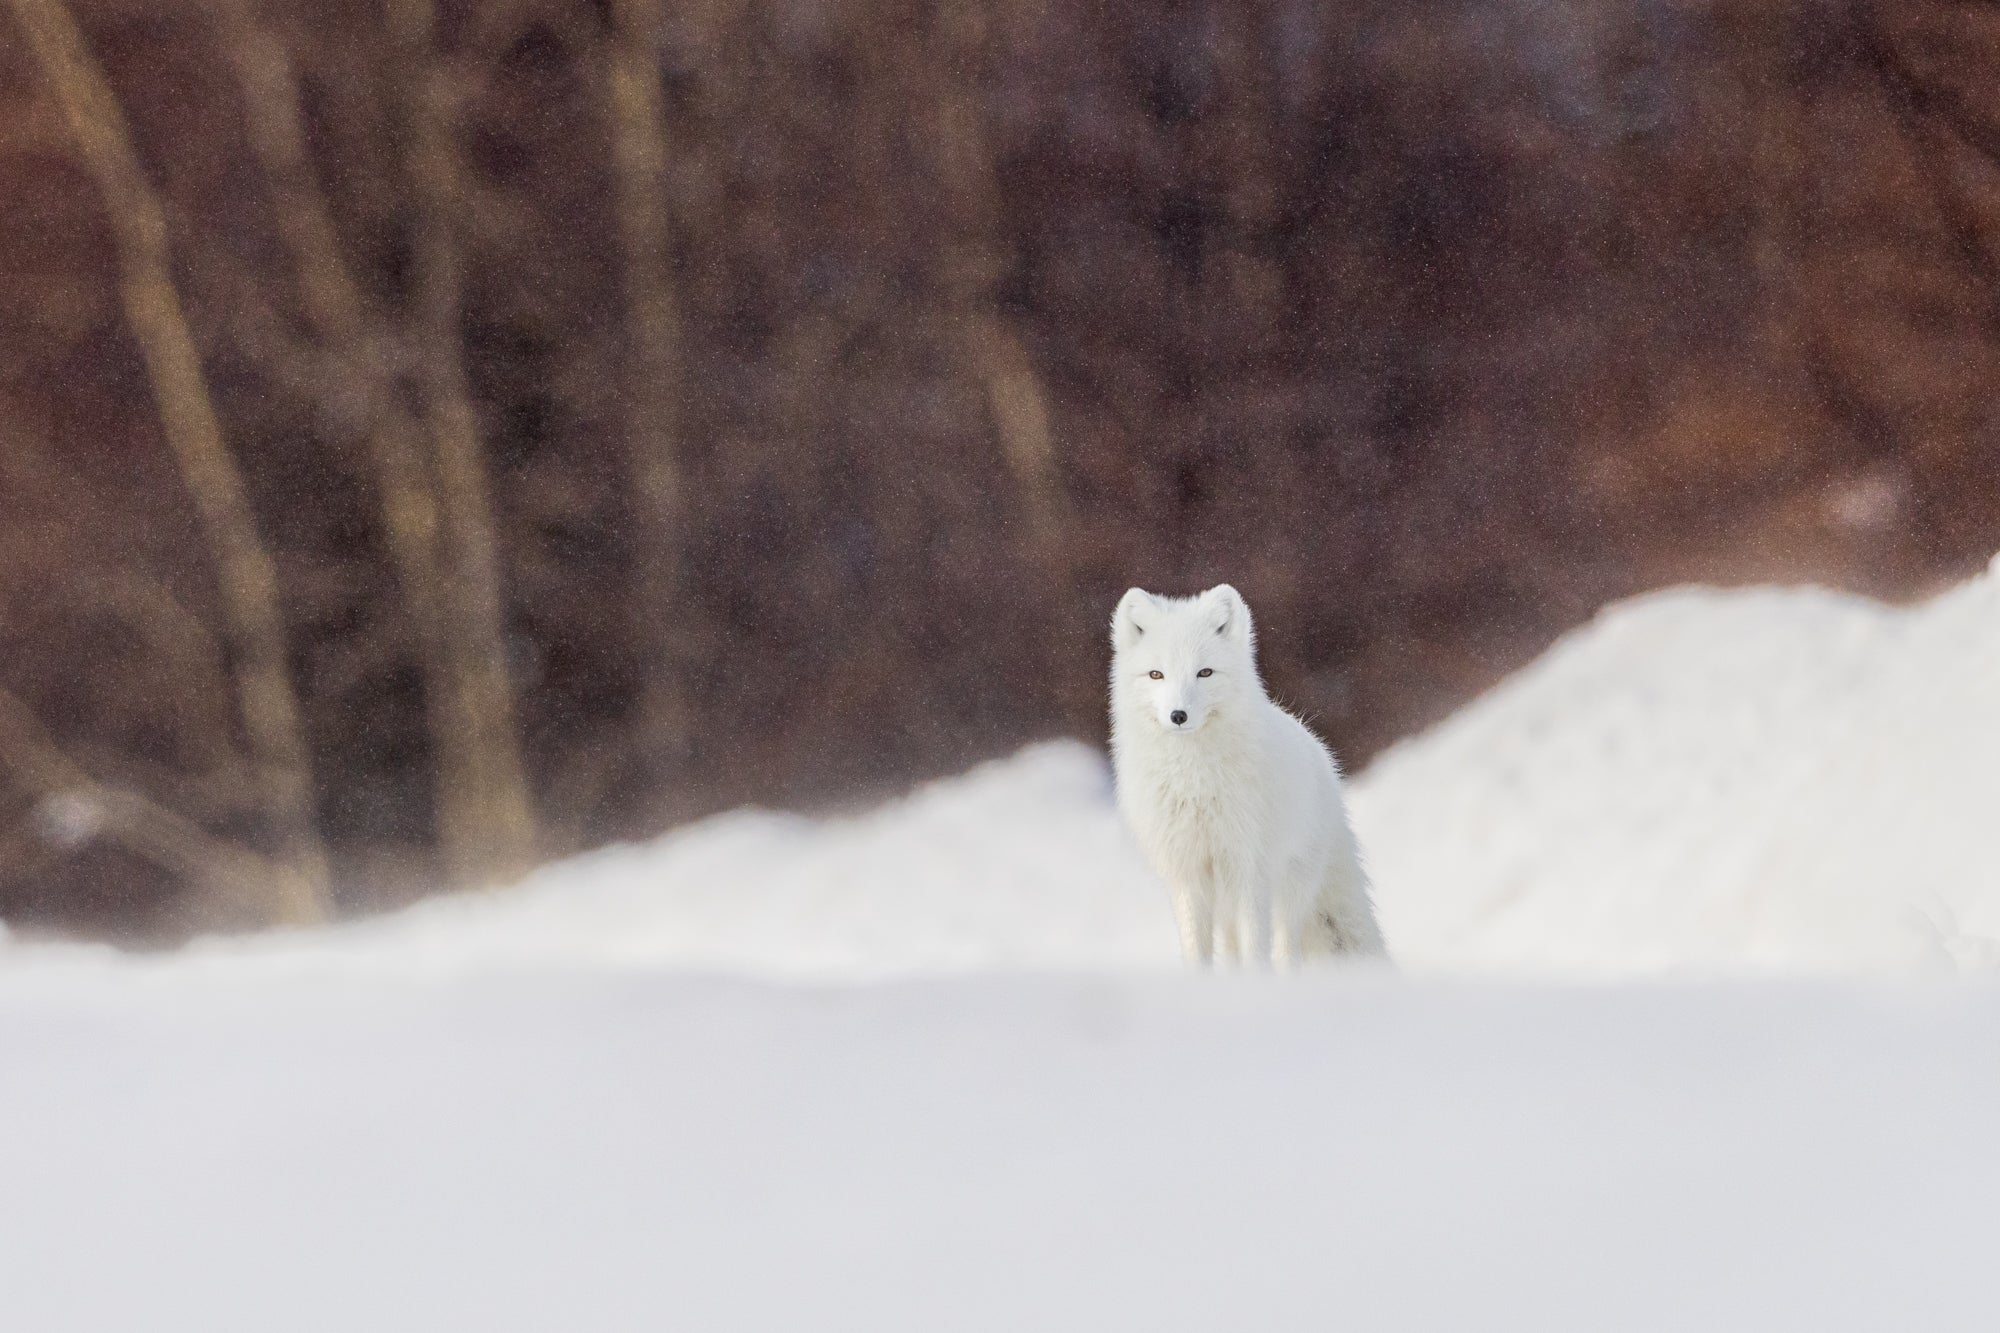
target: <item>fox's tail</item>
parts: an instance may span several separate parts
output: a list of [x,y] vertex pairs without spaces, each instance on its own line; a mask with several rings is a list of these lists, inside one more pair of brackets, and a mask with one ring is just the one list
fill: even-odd
[[1387,949],[1377,921],[1367,878],[1358,872],[1351,877],[1336,872],[1330,876],[1304,943],[1306,954],[1352,958],[1388,958]]

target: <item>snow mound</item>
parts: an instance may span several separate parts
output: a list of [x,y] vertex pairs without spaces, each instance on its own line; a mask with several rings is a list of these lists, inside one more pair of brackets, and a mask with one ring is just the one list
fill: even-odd
[[[1992,573],[1906,611],[1820,590],[1672,591],[1617,605],[1444,725],[1389,752],[1355,783],[1354,810],[1392,949],[1406,968],[1612,975],[1731,971],[1964,971],[2000,965],[2000,857],[1996,857],[1994,757],[2000,750],[2000,574]],[[999,970],[1171,968],[1177,955],[1167,901],[1116,816],[1103,755],[1079,744],[1039,745],[861,816],[820,821],[750,810],[714,818],[648,845],[613,848],[550,867],[505,892],[446,896],[394,915],[324,930],[202,943],[168,958],[115,964],[185,974],[334,970],[441,976],[490,968],[667,968],[802,980],[858,980]],[[111,952],[5,944],[9,968],[101,968]]]
[[[1283,979],[1198,977],[1176,969],[1168,907],[1117,819],[1100,753],[1038,746],[860,817],[819,821],[749,811],[549,868],[513,890],[442,898],[372,922],[203,944],[158,958],[0,941],[0,1138],[17,1145],[0,1220],[8,1326],[44,1330],[706,1328],[1471,1328],[1499,1330],[1966,1327],[1986,1317],[2000,994],[1993,986],[1413,984],[1360,970]],[[1356,786],[1388,936],[1407,968],[1629,974],[1666,971],[1978,969],[2000,957],[1989,763],[2000,735],[2000,582],[1991,576],[1908,612],[1818,592],[1672,592],[1615,608],[1447,724],[1390,752]],[[690,971],[839,980],[997,970],[1017,972],[824,990],[684,975]]]
[[[132,967],[231,977],[328,971],[440,977],[493,969],[671,969],[795,980],[864,980],[975,971],[1168,968],[1179,961],[1175,933],[1162,891],[1142,864],[1114,810],[1103,756],[1080,744],[1038,745],[863,815],[820,820],[763,811],[738,811],[701,822],[649,844],[613,847],[552,865],[507,890],[440,896],[394,914],[324,929],[202,941],[165,958],[129,960]],[[40,948],[12,954],[89,972],[115,956],[110,950]]]
[[1992,968],[2000,956],[2000,821],[1996,821],[1995,755],[2000,752],[2000,572],[1993,572],[1907,611],[1819,590],[1670,591],[1618,605],[1441,727],[1382,756],[1359,786],[1355,813],[1380,886],[1385,930],[1405,962],[1426,966],[1530,968],[1599,973],[1734,969],[1937,971]]
[[607,849],[548,869],[503,895],[439,898],[393,918],[338,931],[344,948],[400,950],[439,963],[545,959],[851,979],[978,970],[1171,964],[1178,957],[1173,926],[1112,812],[1109,776],[1101,758],[1084,746],[1039,745],[862,816],[818,821],[754,810],[717,817],[651,845]]

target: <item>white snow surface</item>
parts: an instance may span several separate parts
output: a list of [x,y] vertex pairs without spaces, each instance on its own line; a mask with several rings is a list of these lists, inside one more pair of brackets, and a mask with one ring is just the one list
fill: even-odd
[[29,998],[0,983],[0,1122],[8,1149],[0,1222],[0,1312],[22,1333],[469,1333],[665,1329],[894,1333],[1146,1330],[1866,1331],[1991,1328],[1991,1255],[2000,1213],[1992,1108],[2000,1104],[2000,992],[1971,984],[1902,996],[1823,987],[1539,990],[1332,976],[1290,979],[966,978],[817,990],[710,979],[541,973],[434,984],[343,978],[159,987],[125,973],[89,994]]
[[1163,891],[1142,865],[1114,811],[1105,760],[1082,744],[1045,744],[937,784],[869,814],[825,820],[748,810],[709,819],[648,845],[613,847],[546,868],[511,889],[435,897],[402,912],[325,929],[207,940],[162,958],[125,958],[105,949],[41,946],[14,951],[52,971],[89,973],[107,964],[146,971],[234,976],[332,972],[444,977],[489,970],[589,967],[692,970],[790,980],[858,981],[1003,969],[1169,968],[1178,962],[1176,937]]
[[1888,973],[1990,971],[2000,959],[2000,565],[1993,571],[1912,610],[1818,590],[1670,591],[1618,605],[1444,725],[1381,756],[1360,785],[1356,814],[1379,881],[1385,930],[1406,963],[1428,967],[1523,969],[1597,975],[1765,970]]
[[[1354,783],[1354,810],[1392,951],[1407,969],[1590,977],[1734,973],[1929,973],[1992,970],[2000,952],[2000,575],[1989,573],[1913,610],[1817,590],[1673,590],[1616,606],[1439,728],[1390,750]],[[723,815],[643,846],[613,848],[550,867],[507,891],[439,898],[391,916],[319,931],[203,943],[166,959],[123,964],[179,972],[332,970],[434,975],[541,966],[667,967],[791,980],[870,980],[974,971],[1172,968],[1176,940],[1163,894],[1116,817],[1103,756],[1076,743],[1037,746],[864,815],[824,820],[752,811]],[[109,952],[20,946],[1,954],[13,968],[89,965]]]
[[324,930],[205,942],[164,956],[0,940],[0,1327],[30,1330],[837,1330],[1044,1329],[1857,1330],[1988,1328],[2000,1165],[1991,1130],[2000,1095],[2000,917],[1993,765],[2000,734],[2000,577],[1989,575],[1908,611],[1811,590],[1673,591],[1615,607],[1458,717],[1388,753],[1355,783],[1355,813],[1401,972],[1331,969],[1289,978],[1189,976],[1178,968],[1167,902],[1114,817],[1103,757],[1077,744],[1041,745],[868,814],[825,821],[747,811],[549,868],[521,885]]

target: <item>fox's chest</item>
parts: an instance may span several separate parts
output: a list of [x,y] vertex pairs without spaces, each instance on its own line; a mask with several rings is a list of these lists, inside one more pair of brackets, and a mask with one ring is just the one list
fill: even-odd
[[1125,793],[1126,815],[1154,855],[1178,862],[1208,861],[1246,839],[1254,822],[1251,784],[1222,773],[1190,765],[1183,771],[1152,776]]

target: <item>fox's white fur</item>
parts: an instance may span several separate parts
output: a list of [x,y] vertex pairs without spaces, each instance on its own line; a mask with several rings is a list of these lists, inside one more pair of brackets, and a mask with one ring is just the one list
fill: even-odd
[[1156,597],[1136,587],[1125,594],[1114,615],[1111,690],[1112,744],[1118,803],[1149,860],[1170,887],[1184,952],[1189,961],[1237,960],[1284,965],[1323,955],[1383,956],[1385,952],[1332,753],[1302,722],[1269,699],[1256,669],[1253,623],[1247,605],[1233,587],[1224,584],[1190,599]]

